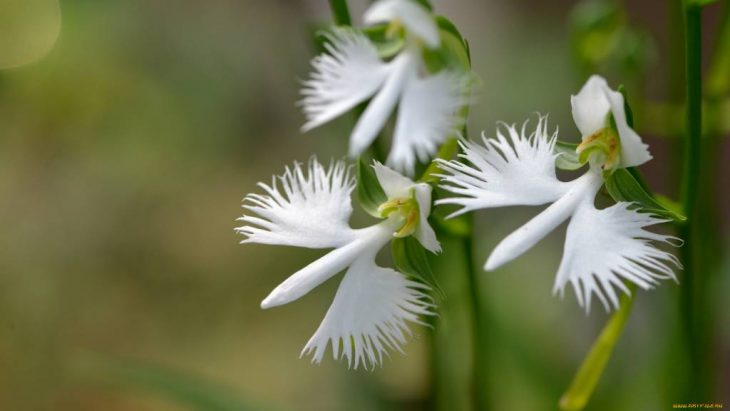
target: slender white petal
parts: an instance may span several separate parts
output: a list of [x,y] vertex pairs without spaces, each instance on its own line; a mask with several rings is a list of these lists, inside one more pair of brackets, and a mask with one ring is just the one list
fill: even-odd
[[604,91],[607,99],[610,103],[612,112],[618,131],[621,144],[621,152],[620,163],[621,167],[632,167],[640,165],[652,159],[648,149],[648,145],[643,142],[638,134],[628,125],[624,107],[624,98],[622,94],[607,87]]
[[459,129],[463,126],[464,120],[459,114],[459,110],[467,103],[467,98],[462,91],[465,80],[464,76],[451,71],[443,71],[439,73],[425,78],[411,77],[406,84],[399,104],[396,124],[391,151],[387,161],[388,165],[408,175],[413,175],[416,161],[427,162],[438,149],[439,145],[449,137],[459,134]]
[[375,161],[373,167],[377,178],[385,194],[388,199],[405,198],[410,196],[410,191],[416,183],[410,179],[395,171],[379,162]]
[[409,280],[399,272],[377,266],[374,261],[375,253],[369,255],[363,255],[354,262],[345,275],[339,287],[334,300],[321,324],[302,351],[302,355],[312,354],[312,362],[319,363],[324,356],[327,346],[331,344],[334,359],[347,358],[348,366],[357,368],[361,365],[367,368],[373,368],[381,363],[383,356],[390,349],[401,351],[401,345],[406,343],[411,333],[408,327],[407,322],[420,323],[419,315],[433,315],[431,301],[426,293],[428,286]]
[[485,265],[485,270],[491,271],[518,257],[528,250],[573,214],[577,206],[587,198],[592,200],[602,184],[602,179],[599,173],[590,171],[579,178],[570,183],[565,183],[571,185],[570,190],[554,203],[527,223],[501,241],[491,254]]
[[536,128],[528,137],[525,130],[526,122],[520,132],[513,126],[506,127],[506,138],[499,129],[496,139],[488,139],[483,136],[483,145],[466,141],[460,143],[463,153],[458,156],[468,162],[437,160],[446,174],[442,176],[442,188],[460,196],[437,200],[436,204],[455,204],[464,207],[450,216],[454,216],[477,209],[517,205],[539,205],[554,201],[561,196],[569,189],[569,185],[558,180],[555,173],[555,156],[553,149],[558,132],[548,135],[546,118],[541,117]]
[[627,280],[644,289],[650,289],[662,279],[676,279],[672,266],[680,267],[678,260],[670,253],[660,250],[653,245],[652,241],[674,244],[681,241],[676,238],[649,232],[643,228],[667,221],[631,209],[631,203],[621,202],[600,211],[594,208],[592,197],[584,199],[576,210],[568,227],[563,258],[555,282],[554,291],[563,294],[565,285],[570,282],[574,288],[579,304],[589,310],[593,293],[609,311],[609,302],[615,309],[619,308],[619,300],[615,288],[630,294],[623,281]]
[[584,138],[589,136],[607,126],[607,117],[611,107],[604,91],[609,88],[607,82],[603,77],[596,75],[592,75],[583,86],[577,95],[571,96],[571,102],[573,118],[575,123]]
[[295,273],[288,278],[273,290],[261,303],[261,307],[265,309],[289,303],[301,297],[325,281],[346,268],[356,259],[365,253],[379,250],[391,238],[392,228],[386,222],[370,227],[353,231],[353,238],[349,243],[334,250]]
[[424,7],[414,1],[408,0],[380,0],[371,5],[364,15],[364,22],[367,24],[374,24],[386,22],[398,21],[402,23],[408,32],[422,39],[429,47],[434,48],[438,47],[440,43],[438,28],[432,14]]
[[408,79],[417,75],[418,62],[419,54],[405,50],[388,63],[388,75],[377,94],[372,99],[358,120],[350,137],[350,155],[354,157],[360,155],[372,142],[384,126],[394,109]]
[[240,218],[246,225],[236,228],[238,232],[246,236],[242,243],[256,243],[286,245],[313,248],[328,248],[341,246],[353,239],[353,231],[347,224],[352,211],[350,196],[355,184],[345,163],[341,161],[334,162],[327,169],[313,157],[306,168],[296,162],[292,168],[287,167],[284,174],[273,178],[271,185],[258,183],[267,194],[249,194],[244,199],[244,208],[257,216],[245,215]]
[[432,190],[431,186],[425,183],[419,183],[414,186],[416,199],[419,205],[419,222],[413,235],[421,244],[425,248],[433,253],[438,253],[442,251],[440,244],[433,229],[428,222],[428,218],[431,212],[431,194]]
[[391,66],[381,61],[374,46],[364,34],[350,29],[337,28],[328,34],[328,41],[325,45],[327,52],[312,59],[313,72],[308,80],[304,82],[304,87],[301,93],[304,97],[300,102],[307,121],[301,131],[307,131],[331,120],[350,110],[358,104],[372,96],[381,87],[388,75]]

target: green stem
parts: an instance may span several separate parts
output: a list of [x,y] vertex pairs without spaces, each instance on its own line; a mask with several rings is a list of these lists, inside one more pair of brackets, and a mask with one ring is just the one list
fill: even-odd
[[351,19],[348,7],[346,0],[330,0],[330,5],[335,23],[336,25],[341,26],[351,26]]
[[472,314],[472,340],[473,354],[472,385],[471,389],[474,409],[478,411],[483,411],[488,409],[489,405],[487,385],[487,362],[486,356],[487,338],[485,331],[482,313],[483,313],[483,308],[481,304],[479,281],[478,277],[480,273],[474,263],[473,246],[473,216],[469,214],[465,216],[468,226],[472,228],[468,235],[464,236],[462,240],[464,249],[467,275],[469,282],[470,301]]
[[683,206],[687,219],[685,224],[679,227],[680,233],[685,242],[682,251],[684,270],[683,282],[680,291],[680,304],[683,332],[686,341],[687,357],[689,361],[688,390],[689,400],[697,399],[702,385],[700,367],[700,331],[697,327],[695,290],[699,287],[701,279],[695,256],[699,246],[697,232],[697,203],[701,154],[702,117],[701,40],[701,7],[689,1],[684,0],[686,95],[686,131],[683,154],[682,197]]
[[[440,148],[435,158],[436,159],[450,159],[455,156],[458,151],[458,138],[452,137],[447,140]],[[437,161],[432,161],[423,173],[418,182],[424,182],[436,185],[441,179],[436,175],[442,172],[442,170]]]
[[[589,400],[601,376],[627,321],[633,305],[633,298],[627,295],[621,297],[619,310],[612,315],[588,353],[565,394],[560,398],[559,407],[560,411],[578,411],[583,409]],[[635,296],[636,287],[632,283],[629,287]]]
[[694,215],[697,194],[700,160],[701,125],[702,117],[701,106],[702,102],[701,57],[701,8],[688,3],[685,8],[685,39],[686,61],[686,93],[687,97],[686,108],[687,128],[684,155],[683,190],[683,201],[688,219]]
[[[473,245],[473,217],[470,213],[460,217],[463,226],[468,227],[467,231],[462,233],[458,236],[461,240],[464,256],[464,269],[468,281],[469,297],[472,325],[472,347],[473,351],[472,372],[472,386],[470,391],[472,395],[472,404],[475,410],[482,411],[489,409],[487,382],[487,364],[486,357],[487,337],[485,333],[484,321],[480,295],[478,277],[480,272],[474,264]],[[425,182],[432,185],[438,184],[439,180],[437,174],[442,171],[435,159],[452,159],[458,151],[458,141],[457,137],[452,137],[441,146],[436,156],[420,177],[419,182]],[[466,136],[466,127],[463,132]]]

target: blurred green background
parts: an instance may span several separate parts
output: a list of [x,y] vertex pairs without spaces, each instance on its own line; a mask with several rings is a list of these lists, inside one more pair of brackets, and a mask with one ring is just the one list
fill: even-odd
[[[331,19],[326,0],[273,1],[69,0],[50,0],[0,0],[0,173],[0,410],[326,410],[467,409],[470,345],[467,303],[461,298],[466,284],[457,268],[445,266],[437,273],[447,292],[436,331],[416,327],[405,356],[394,353],[381,369],[352,371],[329,357],[318,367],[297,355],[318,325],[334,295],[336,278],[291,305],[262,312],[258,304],[276,284],[323,252],[239,243],[234,231],[242,197],[295,160],[339,158],[345,153],[351,116],[301,136],[298,130],[304,119],[296,106],[300,79],[306,78],[314,51],[310,34]],[[604,73],[615,85],[626,82],[636,113],[637,128],[651,145],[655,159],[642,169],[659,193],[677,196],[676,117],[666,105],[682,100],[681,59],[672,7],[663,1],[632,2],[626,10],[601,1],[577,7],[574,1],[435,1],[436,9],[456,23],[471,45],[474,71],[484,80],[470,118],[470,130],[492,133],[496,121],[521,122],[536,112],[547,113],[566,141],[579,138],[571,121],[569,98],[593,69]],[[482,273],[480,290],[488,307],[490,394],[496,410],[548,410],[553,408],[607,317],[598,305],[586,317],[569,292],[563,302],[550,294],[560,257],[564,230],[557,231],[522,258],[495,273]],[[677,346],[678,285],[667,282],[653,292],[638,292],[635,311],[588,409],[600,410],[666,410],[676,403],[682,359]],[[722,161],[708,190],[717,193],[716,208],[706,210],[713,231],[708,287],[708,356],[714,360],[712,400],[730,406],[730,251],[728,247],[730,152],[727,142],[717,142],[713,153]],[[539,210],[532,207],[478,212],[476,259],[480,265],[498,241]],[[717,4],[705,10],[707,51],[716,47],[722,8]],[[355,0],[351,7],[357,22],[367,3]],[[429,376],[434,367],[442,371],[439,379]]]

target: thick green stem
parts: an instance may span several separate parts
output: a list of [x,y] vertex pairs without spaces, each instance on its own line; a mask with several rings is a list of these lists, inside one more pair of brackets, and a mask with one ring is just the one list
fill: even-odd
[[[471,386],[472,404],[475,410],[482,411],[489,409],[486,353],[487,341],[485,330],[478,277],[480,272],[474,263],[473,246],[473,216],[469,214],[460,217],[461,225],[469,228],[459,235],[463,252],[464,269],[468,283],[469,300],[472,325],[472,345],[473,353]],[[439,182],[438,174],[442,171],[435,159],[451,159],[458,151],[458,141],[457,137],[452,137],[443,144],[436,156],[423,173],[419,181],[435,185]],[[466,127],[463,132],[466,136]]]
[[[560,411],[578,411],[583,409],[589,400],[601,376],[627,321],[632,308],[633,298],[624,294],[620,301],[620,308],[612,315],[588,353],[565,394],[560,398],[559,407]],[[630,290],[635,294],[635,285],[629,285]]]
[[687,221],[679,227],[681,235],[685,242],[682,252],[684,274],[681,288],[680,305],[683,330],[682,333],[685,338],[689,368],[689,375],[687,375],[687,400],[697,400],[703,385],[702,373],[700,369],[701,359],[700,345],[701,337],[701,330],[697,329],[697,308],[696,290],[701,288],[702,275],[697,268],[696,253],[700,246],[701,239],[697,236],[697,203],[699,187],[702,127],[701,129],[702,117],[701,40],[701,7],[689,1],[684,0],[686,96],[686,133],[684,141],[682,187],[682,201]]
[[[487,385],[487,361],[486,357],[487,339],[483,320],[479,281],[479,271],[474,263],[473,248],[473,229],[463,239],[463,246],[465,255],[466,269],[469,282],[470,300],[471,305],[473,330],[472,334],[473,358],[472,381],[473,406],[476,411],[483,411],[489,409],[489,403]],[[473,217],[470,214],[466,216],[468,225],[473,228]]]
[[688,3],[685,8],[686,93],[686,113],[687,125],[684,154],[683,158],[684,162],[683,167],[682,198],[686,214],[690,222],[695,215],[695,207],[697,195],[700,160],[701,129],[702,115],[701,107],[702,101],[701,58],[701,8]]
[[330,5],[335,23],[336,25],[341,26],[347,26],[351,25],[351,19],[348,7],[346,0],[330,0]]

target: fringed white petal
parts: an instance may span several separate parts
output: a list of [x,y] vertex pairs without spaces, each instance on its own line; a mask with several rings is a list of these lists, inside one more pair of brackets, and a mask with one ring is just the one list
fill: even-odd
[[415,167],[417,161],[426,162],[430,160],[439,147],[448,137],[457,135],[464,122],[463,116],[459,115],[460,109],[467,104],[467,97],[463,91],[466,80],[465,76],[454,72],[444,71],[432,76],[421,78],[415,76],[409,79],[405,86],[399,105],[392,147],[387,161],[388,165],[408,175],[413,175]]
[[364,15],[364,22],[367,24],[375,24],[385,22],[399,21],[403,24],[408,32],[422,39],[429,47],[434,48],[439,47],[440,41],[438,27],[432,14],[424,7],[414,1],[408,0],[380,0],[371,5]]
[[348,111],[374,94],[384,82],[389,72],[389,65],[380,59],[374,46],[364,34],[350,29],[337,28],[328,34],[328,41],[325,45],[327,52],[312,59],[313,72],[308,80],[303,83],[304,87],[301,92],[304,97],[300,102],[307,121],[301,131],[307,131],[331,120]]
[[577,95],[571,96],[572,115],[576,125],[583,137],[589,136],[605,127],[607,123],[607,117],[611,108],[610,104],[606,97],[604,90],[609,88],[607,82],[603,77],[596,75],[592,75],[586,82]]
[[565,185],[571,187],[566,193],[542,212],[501,241],[490,255],[485,265],[485,270],[491,271],[518,257],[531,248],[559,225],[570,217],[575,211],[576,207],[588,198],[593,199],[603,183],[600,173],[589,171],[589,172]]
[[553,149],[557,136],[557,131],[550,136],[547,131],[547,119],[541,116],[533,133],[526,135],[526,122],[520,132],[513,126],[505,127],[507,136],[498,130],[496,139],[488,139],[482,135],[483,145],[466,141],[460,142],[463,153],[458,156],[467,162],[437,160],[446,174],[442,176],[442,188],[460,196],[437,200],[436,204],[455,204],[464,207],[451,215],[452,217],[476,209],[518,205],[539,205],[554,201],[568,191],[569,185],[558,180],[555,173],[555,156]]
[[326,248],[342,246],[353,238],[353,231],[347,224],[352,211],[350,196],[355,183],[346,164],[341,161],[333,162],[327,169],[313,157],[306,167],[296,162],[292,168],[287,167],[283,175],[274,177],[270,186],[263,183],[258,184],[267,194],[250,194],[245,197],[243,207],[254,215],[241,216],[238,220],[247,224],[235,229],[246,237],[241,243],[256,243],[285,245],[312,248]]
[[607,310],[612,306],[617,309],[620,305],[616,289],[630,294],[623,281],[630,281],[644,289],[651,289],[661,280],[670,279],[677,280],[672,267],[680,267],[680,263],[675,256],[654,246],[651,241],[676,245],[682,241],[674,237],[653,233],[643,228],[668,221],[631,209],[631,203],[621,202],[600,211],[594,207],[592,197],[580,204],[572,218],[568,227],[563,258],[555,282],[554,291],[563,295],[565,285],[570,282],[573,287],[579,304],[589,310],[594,293]]
[[382,362],[383,354],[387,355],[389,350],[402,351],[401,347],[411,334],[407,322],[422,323],[418,316],[425,315],[433,315],[432,309],[433,305],[427,294],[428,286],[409,280],[402,274],[391,269],[379,267],[374,263],[374,255],[364,255],[355,261],[345,275],[339,287],[334,300],[321,324],[302,351],[302,355],[312,355],[312,362],[319,363],[323,359],[327,346],[331,344],[334,359],[346,358],[350,368],[373,368]]
[[372,142],[385,125],[394,110],[399,98],[408,79],[417,75],[418,61],[421,55],[414,51],[406,49],[394,58],[387,66],[388,74],[377,94],[370,101],[357,122],[350,137],[349,155],[353,157],[360,155]]
[[652,157],[648,149],[648,145],[644,143],[641,138],[628,124],[624,107],[624,98],[622,94],[607,87],[604,91],[610,104],[612,113],[617,127],[621,144],[621,152],[620,163],[621,167],[633,167],[638,166],[652,159]]
[[353,231],[352,239],[346,244],[330,252],[292,275],[273,290],[261,303],[261,307],[265,309],[289,303],[301,297],[325,281],[346,268],[355,260],[364,254],[376,253],[386,243],[392,238],[392,229],[387,222]]

